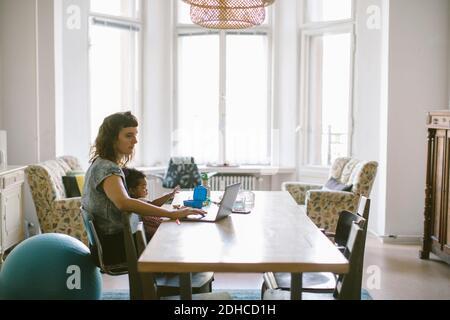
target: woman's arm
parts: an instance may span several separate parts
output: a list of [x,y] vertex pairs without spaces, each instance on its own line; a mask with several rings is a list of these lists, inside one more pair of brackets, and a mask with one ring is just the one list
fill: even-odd
[[199,214],[203,215],[207,213],[198,209],[185,208],[180,210],[172,211],[167,210],[142,201],[137,199],[130,198],[123,184],[122,180],[119,176],[113,175],[104,180],[103,184],[102,184],[104,191],[108,197],[121,212],[133,212],[145,216],[149,216],[168,217],[172,219],[182,218],[191,215]]

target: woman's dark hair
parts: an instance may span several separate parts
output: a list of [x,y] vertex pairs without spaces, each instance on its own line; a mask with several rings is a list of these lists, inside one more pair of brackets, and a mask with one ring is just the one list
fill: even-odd
[[[94,146],[92,146],[90,154],[90,163],[94,162],[98,157],[112,161],[117,163],[118,156],[114,147],[120,132],[124,128],[130,128],[138,127],[138,122],[136,118],[130,111],[126,112],[122,112],[113,114],[105,118],[99,130]],[[120,164],[124,165],[130,161],[133,155],[129,155],[120,160]]]
[[126,184],[128,189],[137,187],[138,186],[141,179],[145,179],[146,177],[144,173],[138,170],[130,168],[124,168],[123,171],[125,176]]

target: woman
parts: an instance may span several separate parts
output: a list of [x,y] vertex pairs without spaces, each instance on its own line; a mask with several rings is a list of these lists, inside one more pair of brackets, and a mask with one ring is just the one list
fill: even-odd
[[121,168],[131,160],[137,140],[137,134],[138,120],[129,112],[112,114],[105,118],[100,128],[94,145],[91,151],[90,166],[85,177],[85,185],[82,200],[82,206],[84,210],[91,214],[94,218],[96,229],[99,235],[103,250],[103,258],[106,264],[115,264],[125,262],[126,258],[123,235],[122,213],[133,212],[145,216],[168,217],[172,219],[177,219],[198,214],[204,215],[205,211],[189,208],[183,208],[179,210],[171,211],[145,202],[138,199],[134,199],[129,196],[126,187],[124,174]]

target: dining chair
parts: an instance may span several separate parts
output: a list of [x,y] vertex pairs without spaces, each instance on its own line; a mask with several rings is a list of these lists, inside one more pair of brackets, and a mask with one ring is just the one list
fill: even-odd
[[[302,299],[307,300],[326,300],[330,299],[345,300],[361,300],[361,287],[359,281],[359,276],[360,266],[364,252],[364,229],[357,223],[353,221],[348,240],[346,244],[344,254],[349,262],[349,270],[347,274],[339,275],[334,289],[332,293],[322,293],[302,292]],[[290,300],[290,290],[284,290],[280,288],[275,278],[270,276],[267,285],[267,289],[264,293],[263,298],[265,300]],[[366,223],[363,217],[360,223]]]
[[126,274],[128,273],[128,268],[127,263],[123,263],[111,265],[105,264],[103,257],[103,249],[97,232],[94,225],[94,220],[92,216],[88,212],[81,208],[82,219],[86,230],[88,241],[89,248],[92,256],[96,265],[100,268],[101,272],[109,275],[116,276]]
[[[332,233],[324,231],[325,235],[329,237],[335,244],[340,251],[344,254],[347,242],[349,238],[351,229],[354,222],[358,223],[363,230],[362,245],[364,249],[365,244],[370,207],[370,198],[362,197],[356,213],[345,211],[340,213],[335,233]],[[309,272],[303,274],[302,283],[304,292],[321,293],[332,293],[335,289],[338,275],[330,272]],[[266,272],[263,276],[264,280],[261,291],[261,297],[274,280],[277,284],[278,288],[282,290],[290,290],[291,284],[291,274],[284,272]],[[355,282],[356,280],[361,288],[363,271],[362,267],[363,263],[363,255],[361,264],[355,276]]]
[[[124,233],[124,237],[128,268],[130,291],[130,300],[140,300],[144,299],[144,290],[153,290],[155,299],[159,299],[166,297],[176,296],[180,294],[180,275],[172,273],[155,273],[143,278],[137,269],[138,259],[144,250],[147,244],[145,237],[145,232],[141,221],[134,231],[130,220],[131,214],[123,214]],[[212,284],[214,272],[200,272],[198,273],[192,273],[192,278],[191,282],[193,295],[193,299],[207,299],[220,300],[229,298],[228,293],[216,294],[218,293],[211,294],[212,288]],[[144,285],[143,281],[149,281],[153,283],[147,283]],[[210,295],[205,295],[207,293]]]

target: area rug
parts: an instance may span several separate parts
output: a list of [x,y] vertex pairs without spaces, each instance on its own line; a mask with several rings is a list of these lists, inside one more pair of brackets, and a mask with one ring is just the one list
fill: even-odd
[[[228,292],[233,300],[261,300],[261,295],[260,290],[246,289],[248,290],[213,290],[216,292]],[[115,290],[113,291],[109,291],[103,292],[102,300],[129,300],[129,290]],[[374,300],[366,289],[362,289],[361,300]]]

